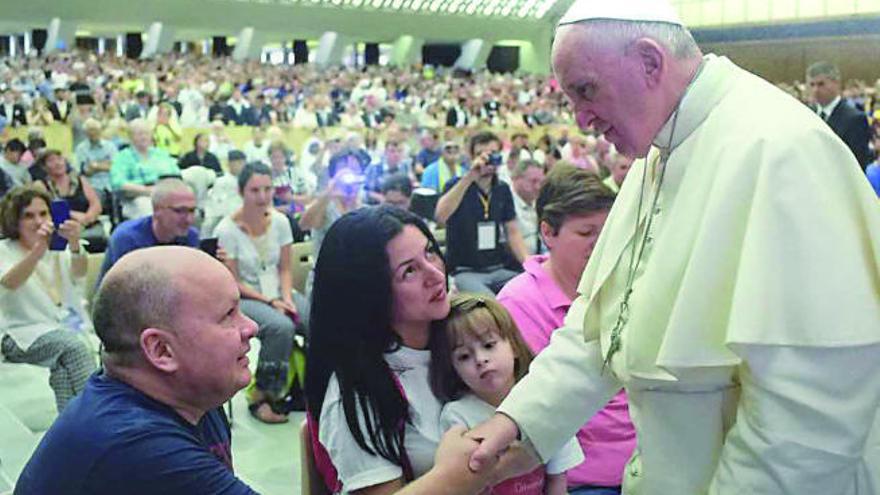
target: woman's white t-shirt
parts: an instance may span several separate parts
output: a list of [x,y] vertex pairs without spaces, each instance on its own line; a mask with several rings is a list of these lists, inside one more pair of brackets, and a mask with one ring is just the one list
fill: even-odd
[[[403,347],[384,357],[403,388],[409,405],[410,423],[406,425],[404,436],[404,447],[416,478],[427,472],[433,465],[434,457],[442,433],[439,427],[441,404],[431,391],[428,379],[428,370],[430,359],[430,351]],[[356,442],[348,427],[345,417],[337,379],[334,374],[329,381],[319,420],[319,440],[327,451],[342,482],[344,493],[384,483],[403,477],[402,468],[380,456],[367,453]],[[362,432],[366,431],[361,415]]]
[[276,298],[280,296],[280,279],[278,271],[281,247],[293,243],[292,231],[287,217],[273,209],[270,213],[270,225],[266,232],[258,238],[252,238],[237,225],[231,216],[227,216],[219,223],[214,232],[229,258],[237,262],[238,274],[241,280],[267,297]]

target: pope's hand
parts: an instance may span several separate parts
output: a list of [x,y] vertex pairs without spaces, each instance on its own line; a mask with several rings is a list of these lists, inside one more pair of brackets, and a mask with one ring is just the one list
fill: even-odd
[[469,431],[466,436],[481,443],[471,456],[469,465],[471,470],[478,472],[482,471],[494,465],[504,451],[510,447],[520,434],[515,422],[503,414],[495,414],[492,418]]

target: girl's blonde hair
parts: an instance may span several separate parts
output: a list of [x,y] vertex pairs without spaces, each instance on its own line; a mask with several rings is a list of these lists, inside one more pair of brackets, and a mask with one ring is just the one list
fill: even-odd
[[429,379],[433,393],[444,403],[461,398],[469,389],[454,369],[452,351],[460,342],[463,335],[470,335],[482,340],[487,333],[494,332],[510,344],[514,355],[514,370],[515,380],[519,381],[528,371],[533,355],[508,311],[491,296],[479,294],[459,294],[452,297],[450,313],[439,329],[432,332],[430,339],[431,360],[429,374]]

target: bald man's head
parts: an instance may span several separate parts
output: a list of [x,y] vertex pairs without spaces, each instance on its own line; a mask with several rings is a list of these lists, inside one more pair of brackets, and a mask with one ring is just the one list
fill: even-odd
[[175,314],[181,302],[181,287],[187,286],[182,281],[206,269],[224,269],[218,262],[203,252],[188,247],[174,246],[160,246],[136,250],[122,257],[106,274],[96,295],[93,311],[93,317],[96,333],[103,343],[105,356],[112,362],[120,364],[131,364],[131,358],[139,355],[141,331],[148,328],[157,328],[173,331]]

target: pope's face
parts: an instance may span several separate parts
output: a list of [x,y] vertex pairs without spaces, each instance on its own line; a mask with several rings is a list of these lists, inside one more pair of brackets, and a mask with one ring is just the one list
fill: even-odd
[[562,89],[571,102],[578,125],[582,129],[593,128],[622,153],[632,157],[645,157],[651,146],[654,136],[665,119],[646,77],[644,59],[634,52],[601,40],[601,33],[581,25],[569,25],[558,28],[553,50],[553,69]]

